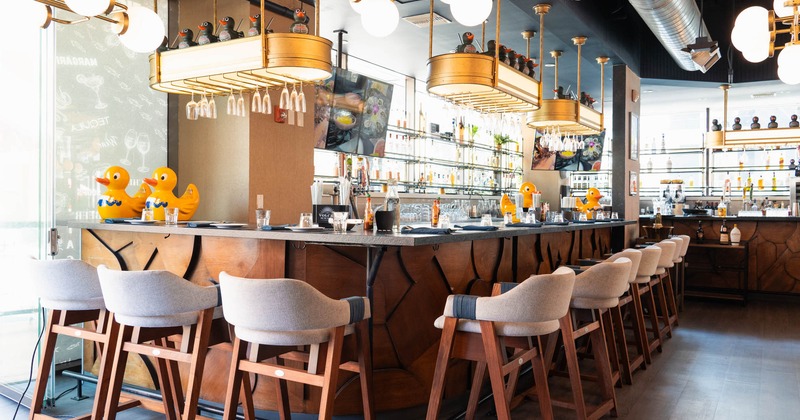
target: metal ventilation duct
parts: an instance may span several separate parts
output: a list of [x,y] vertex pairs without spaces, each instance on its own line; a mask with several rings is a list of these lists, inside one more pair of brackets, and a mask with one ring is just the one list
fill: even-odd
[[691,55],[680,50],[686,46],[693,43],[696,38],[709,34],[695,0],[629,0],[630,4],[633,6],[667,51],[681,68],[688,71],[695,71],[700,69],[692,60]]

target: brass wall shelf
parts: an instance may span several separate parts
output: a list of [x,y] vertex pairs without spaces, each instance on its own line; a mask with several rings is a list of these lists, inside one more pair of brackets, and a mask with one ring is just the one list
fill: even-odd
[[182,94],[200,94],[207,93],[226,94],[232,91],[249,91],[274,86],[304,82],[315,82],[327,79],[332,75],[331,52],[332,44],[330,40],[312,35],[288,33],[273,33],[263,35],[156,53],[150,56],[150,85],[153,89],[169,93]]
[[772,129],[761,129],[718,131],[706,132],[706,144],[708,148],[717,149],[740,146],[780,146],[788,144],[800,144],[800,128],[776,128]]
[[442,97],[456,104],[468,107],[483,112],[529,112],[538,108],[539,98],[539,82],[504,63],[496,63],[494,57],[484,55],[463,53],[450,53],[432,57],[428,62],[428,77],[427,88],[429,93]]

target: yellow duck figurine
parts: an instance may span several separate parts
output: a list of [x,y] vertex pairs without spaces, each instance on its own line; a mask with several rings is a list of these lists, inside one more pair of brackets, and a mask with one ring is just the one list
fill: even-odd
[[503,194],[500,203],[500,209],[502,214],[504,215],[511,212],[513,222],[518,224],[519,220],[516,215],[516,206],[507,194]]
[[166,167],[156,168],[153,174],[153,178],[145,178],[144,181],[148,184],[154,187],[155,191],[147,198],[146,207],[154,209],[154,216],[155,220],[165,220],[164,208],[169,207],[177,207],[180,209],[179,214],[179,220],[190,220],[193,215],[199,206],[200,196],[197,187],[193,184],[189,184],[183,196],[179,198],[174,195],[173,191],[177,184],[177,176],[174,171]]
[[520,187],[519,192],[523,194],[523,207],[530,209],[533,207],[533,195],[539,193],[537,189],[536,185],[530,182],[524,182]]
[[104,173],[102,177],[95,178],[97,182],[107,187],[107,190],[99,197],[97,208],[101,218],[105,219],[120,218],[131,218],[140,217],[147,198],[151,192],[150,187],[146,184],[142,184],[136,194],[132,197],[127,194],[126,189],[130,180],[129,173],[124,168],[117,166],[110,166]]
[[585,213],[587,215],[587,219],[591,219],[592,215],[591,211],[603,208],[599,203],[599,200],[604,197],[597,188],[589,188],[586,194],[586,204],[584,204],[582,200],[576,197],[576,211]]

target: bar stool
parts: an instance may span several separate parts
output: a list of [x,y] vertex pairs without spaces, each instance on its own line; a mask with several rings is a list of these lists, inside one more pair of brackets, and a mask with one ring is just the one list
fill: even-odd
[[[168,419],[194,419],[197,415],[197,406],[207,350],[209,345],[212,319],[222,317],[222,308],[219,304],[219,290],[216,286],[202,287],[166,271],[116,271],[101,265],[97,269],[104,299],[113,319],[112,328],[119,329],[110,380],[108,400],[106,404],[106,420],[115,420],[117,412],[114,403],[119,400],[128,354],[135,353],[156,358],[164,413]],[[183,392],[176,362],[189,363],[187,390]],[[174,348],[167,338],[175,334],[182,334],[180,348]]]
[[[567,315],[576,275],[572,269],[561,267],[551,274],[531,276],[502,295],[490,297],[459,295],[449,295],[442,315],[433,324],[443,330],[437,360],[427,414],[427,420],[435,420],[438,416],[444,391],[446,371],[450,359],[457,358],[479,362],[476,372],[481,372],[473,382],[468,409],[468,418],[473,417],[477,406],[477,395],[484,370],[488,369],[498,420],[511,419],[509,403],[513,395],[519,368],[528,361],[532,362],[536,390],[543,419],[553,419],[545,363],[542,357],[540,336],[559,331],[559,320]],[[506,348],[520,349],[511,357],[507,357]],[[504,378],[509,375],[508,386]]]
[[680,267],[683,262],[682,254],[685,246],[688,251],[688,240],[680,236],[674,236],[668,240],[677,243],[673,257],[674,284],[672,280],[673,277],[668,269],[663,280],[669,312],[669,320],[671,330],[678,325],[678,309],[676,296],[678,287],[680,283]]
[[[610,359],[612,367],[612,378],[615,383],[621,379],[628,384],[632,384],[632,375],[631,362],[624,327],[622,315],[622,308],[627,304],[632,302],[632,295],[630,285],[627,291],[621,296],[617,305],[604,313],[607,317],[606,324],[605,323]],[[641,251],[633,249],[626,249],[609,257],[606,262],[613,262],[620,258],[627,258],[632,261],[628,276],[628,285],[635,283],[642,255]],[[642,349],[638,348],[639,354],[637,357],[643,360]],[[635,313],[633,317],[635,320]]]
[[[332,418],[339,371],[346,370],[360,374],[364,419],[374,419],[374,403],[372,395],[372,376],[371,353],[368,335],[368,321],[371,315],[369,301],[366,297],[351,297],[339,300],[329,298],[304,281],[290,279],[245,279],[222,272],[219,277],[225,311],[225,319],[234,326],[233,350],[223,419],[235,419],[242,389],[245,418],[255,419],[249,373],[271,377],[276,386],[278,409],[281,419],[289,419],[291,415],[286,381],[293,381],[322,388],[319,418],[328,420]],[[341,363],[341,358],[344,336],[356,334],[358,363],[351,362]],[[284,366],[282,359],[307,363],[307,370]],[[298,346],[311,346],[308,353],[296,351]]]
[[[80,260],[57,260],[43,261],[31,260],[29,268],[33,284],[42,306],[49,310],[43,340],[43,348],[30,410],[30,419],[39,418],[53,418],[42,414],[43,402],[58,335],[70,336],[95,342],[102,359],[91,415],[75,417],[81,419],[98,419],[103,417],[103,411],[108,389],[107,375],[110,370],[109,361],[113,359],[116,336],[110,327],[109,313],[106,309],[96,269],[92,266]],[[140,404],[139,400],[132,400],[117,408],[123,410]],[[95,324],[93,329],[72,325],[87,322]]]
[[[629,288],[629,277],[632,261],[625,257],[619,257],[613,262],[604,262],[590,267],[576,276],[575,285],[570,306],[571,310],[559,321],[564,347],[566,362],[572,389],[572,402],[553,400],[552,405],[575,410],[579,419],[598,418],[608,414],[615,417],[617,404],[605,334],[603,312],[618,305],[620,296]],[[594,407],[587,406],[585,401],[577,352],[576,341],[587,334],[594,352],[593,357],[600,387],[602,402]],[[588,310],[592,319],[587,322],[576,322],[578,310]]]
[[677,279],[676,280],[675,289],[676,297],[678,305],[678,309],[682,311],[683,309],[684,298],[685,282],[686,255],[687,255],[691,239],[690,235],[679,235],[677,236],[683,239],[683,245],[680,256],[679,266],[679,270],[676,275]]
[[[662,251],[660,247],[652,245],[641,249],[642,257],[635,282],[631,284],[631,296],[634,306],[634,318],[633,322],[634,334],[637,348],[641,349],[645,364],[652,364],[652,350],[661,348],[661,338],[654,294],[650,284],[657,270]],[[651,329],[647,330],[644,314],[645,305],[647,306]],[[642,369],[646,369],[646,365],[641,365],[637,357],[631,361],[631,371],[638,363]],[[649,338],[648,331],[653,332],[653,340]],[[644,302],[642,296],[646,296]]]
[[[664,337],[671,338],[672,331],[669,319],[670,315],[670,311],[667,301],[667,291],[668,287],[665,287],[665,282],[669,281],[669,269],[673,267],[676,253],[679,251],[679,245],[677,241],[669,240],[663,240],[654,245],[662,249],[657,268],[649,284],[652,293],[654,289],[658,289],[658,298],[660,313],[656,318],[659,318],[658,333],[662,341]],[[659,325],[663,323],[663,327]],[[661,351],[660,345],[658,348]]]

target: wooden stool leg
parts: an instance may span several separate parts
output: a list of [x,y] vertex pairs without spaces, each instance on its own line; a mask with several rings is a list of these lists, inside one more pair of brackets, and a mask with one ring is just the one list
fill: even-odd
[[46,388],[57,340],[58,333],[53,332],[53,326],[56,322],[56,318],[61,318],[62,311],[54,310],[49,310],[43,337],[41,359],[37,375],[30,412],[30,419],[33,420],[37,414],[41,413],[44,403],[44,397],[46,393]]
[[[604,336],[606,340],[605,346],[606,346],[608,357],[613,378],[619,378],[618,381],[620,386],[622,385],[620,361],[616,341],[616,334],[614,333],[610,310],[599,310],[599,317],[603,318]],[[615,379],[615,386],[617,381]]]
[[[164,409],[165,417],[169,420],[177,420],[180,416],[175,403],[173,389],[173,385],[169,379],[168,364],[168,360],[156,358],[158,383],[161,390],[162,398],[162,402]],[[163,346],[166,340],[162,338],[158,340],[159,344]]]
[[240,398],[240,393],[247,393],[250,389],[243,389],[242,384],[243,376],[249,376],[249,374],[239,369],[239,362],[246,358],[247,345],[241,341],[238,337],[234,337],[232,349],[232,353],[228,380],[227,391],[224,404],[224,412],[223,419],[228,420],[236,420],[237,409]]
[[561,330],[562,334],[566,360],[577,417],[580,419],[586,419],[587,415],[581,380],[580,371],[578,363],[571,312],[571,309],[567,314],[559,320]]
[[93,404],[92,415],[92,419],[102,419],[104,416],[105,403],[108,397],[109,386],[113,364],[115,358],[116,344],[118,340],[120,328],[119,324],[113,320],[113,314],[106,312],[104,320],[98,328],[104,328],[106,332],[100,364],[98,375],[97,387]]
[[[678,309],[675,296],[674,287],[671,276],[669,274],[666,278],[666,283],[664,288],[666,292],[666,302],[669,308],[668,321],[672,330],[673,327],[678,325]],[[679,273],[679,268],[677,264],[675,267],[676,279],[676,283]]]
[[245,420],[256,420],[254,404],[253,397],[252,393],[253,389],[249,373],[245,372],[242,377],[242,382],[241,386],[242,392],[242,396],[241,398]]
[[599,383],[602,395],[604,399],[613,401],[613,405],[611,411],[611,416],[616,418],[616,409],[617,405],[612,376],[611,365],[609,360],[609,356],[606,345],[605,330],[602,324],[605,322],[604,318],[601,314],[598,319],[602,326],[589,334],[592,345],[596,348],[594,358],[595,363],[598,374]]
[[110,380],[108,392],[108,397],[105,403],[105,420],[115,420],[117,412],[117,408],[120,397],[122,384],[124,377],[125,369],[127,362],[128,352],[123,350],[124,343],[130,340],[132,335],[133,327],[120,325],[119,333],[117,341],[115,345],[115,355],[110,376]]
[[374,407],[371,351],[368,333],[368,320],[360,321],[356,326],[356,337],[358,345],[358,355],[360,382],[362,393],[362,402],[365,420],[372,420],[375,418]]
[[484,377],[486,372],[486,362],[476,362],[475,370],[469,396],[468,404],[465,417],[468,420],[474,419],[476,414]]
[[654,292],[655,294],[655,285],[651,283],[648,292],[649,297],[647,301],[651,324],[653,330],[654,338],[653,342],[648,342],[648,347],[651,354],[654,347],[661,353],[663,340],[661,333],[661,329],[659,325],[658,315],[656,309]]
[[638,347],[645,360],[645,364],[652,364],[651,354],[644,316],[642,298],[642,294],[648,291],[643,290],[641,284],[632,284],[632,295],[634,307],[634,331]]
[[621,380],[627,384],[632,384],[632,374],[630,366],[630,360],[622,317],[622,312],[620,306],[617,306],[609,310],[613,326],[616,332],[616,342],[618,349],[621,368]]
[[481,333],[484,349],[486,356],[487,369],[489,374],[495,405],[496,415],[499,420],[511,420],[510,411],[505,393],[505,382],[503,372],[503,361],[501,353],[500,343],[494,329],[492,321],[480,321]]
[[341,362],[342,343],[344,334],[344,326],[335,328],[327,347],[324,379],[320,404],[320,408],[319,419],[328,420],[332,419],[333,406],[339,370],[339,366]]
[[[669,308],[667,303],[666,292],[666,288],[665,281],[666,277],[662,277],[661,281],[657,284],[659,289],[658,298],[658,303],[661,310],[661,315],[660,317],[665,327],[660,328],[662,337],[671,338],[672,335],[671,326],[669,319]],[[669,271],[667,271],[668,276]]]
[[551,404],[548,382],[548,374],[545,361],[542,352],[542,344],[541,337],[536,337],[538,353],[531,361],[533,369],[536,393],[539,402],[541,415],[544,420],[553,420],[552,402]]
[[[184,407],[185,399],[183,392],[183,387],[178,362],[171,360],[165,360],[167,369],[167,376],[171,389],[173,405],[178,414],[178,418],[180,418],[181,414],[180,410]],[[177,344],[166,339],[161,340],[164,347],[175,349]]]
[[185,406],[183,412],[183,420],[194,420],[197,414],[197,407],[204,368],[205,358],[207,353],[214,308],[210,308],[203,311],[198,318],[198,322],[196,326],[195,338],[192,347],[192,358],[188,375],[188,384],[186,393]]
[[426,419],[429,420],[436,420],[438,416],[444,389],[446,372],[452,350],[457,322],[457,318],[446,317],[442,331],[434,374],[431,392]]

